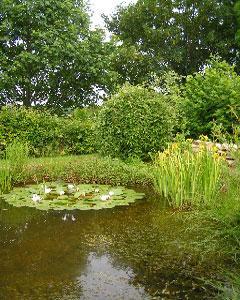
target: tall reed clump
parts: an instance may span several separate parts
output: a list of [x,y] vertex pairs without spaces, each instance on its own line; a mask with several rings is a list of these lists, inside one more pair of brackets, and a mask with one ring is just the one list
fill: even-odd
[[169,199],[170,205],[177,208],[187,206],[194,205],[194,206],[214,204],[221,187],[221,177],[225,158],[220,156],[217,152],[217,148],[213,147],[209,150],[203,141],[200,145],[198,151],[194,151],[192,148],[192,140],[187,140],[187,141],[170,145],[164,152],[160,152],[156,155],[154,167],[154,182],[156,190],[165,197]]
[[6,147],[5,154],[5,156],[6,162],[9,168],[11,176],[13,182],[17,181],[21,177],[23,173],[23,169],[28,159],[28,155],[29,151],[28,146],[27,144],[16,140],[17,141],[14,141]]
[[0,169],[0,194],[6,193],[10,191],[12,186],[12,178],[9,167],[8,166],[4,166],[4,167]]

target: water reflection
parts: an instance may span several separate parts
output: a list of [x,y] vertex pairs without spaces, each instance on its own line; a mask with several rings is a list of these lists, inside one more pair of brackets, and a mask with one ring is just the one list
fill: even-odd
[[[52,300],[103,299],[148,299],[149,295],[155,299],[210,299],[212,295],[212,290],[196,279],[202,277],[208,279],[223,266],[222,258],[214,253],[209,253],[207,259],[202,257],[201,254],[191,248],[191,244],[202,238],[201,232],[192,232],[186,231],[188,224],[183,222],[170,212],[154,202],[148,197],[149,201],[141,201],[130,206],[98,211],[74,211],[64,220],[64,212],[51,211],[47,212],[38,211],[34,209],[11,207],[0,201],[0,299],[29,300],[48,299]],[[75,220],[71,220],[73,213]]]
[[130,284],[130,280],[134,278],[135,275],[131,269],[129,268],[124,269],[118,268],[112,264],[111,257],[107,254],[99,256],[95,253],[90,253],[87,260],[87,268],[78,279],[79,285],[81,286],[82,292],[81,299],[87,300],[92,299],[96,300],[115,299],[125,299],[127,300],[132,299],[136,300],[141,299],[150,299],[150,296],[146,293],[144,288],[140,286],[136,287]]

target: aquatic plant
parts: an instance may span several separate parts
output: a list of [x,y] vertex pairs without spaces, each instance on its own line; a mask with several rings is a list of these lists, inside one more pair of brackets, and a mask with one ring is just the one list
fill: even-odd
[[[34,207],[40,210],[47,210],[51,209],[56,210],[72,210],[76,209],[81,210],[91,210],[89,209],[98,210],[104,208],[112,208],[116,206],[128,205],[134,202],[138,199],[142,199],[145,194],[135,192],[134,190],[119,186],[117,187],[113,187],[109,185],[94,185],[84,184],[76,185],[70,190],[67,184],[49,183],[47,188],[45,184],[34,185],[30,185],[26,187],[16,187],[8,194],[2,195],[6,202],[14,206],[19,207],[25,206],[30,207]],[[45,193],[46,188],[52,191]]]
[[0,194],[7,193],[11,190],[12,184],[12,177],[9,169],[8,166],[3,167],[5,168],[0,169]]
[[202,141],[197,152],[192,149],[192,141],[190,140],[185,142],[172,144],[163,152],[159,152],[156,156],[155,160],[154,177],[155,178],[154,183],[156,190],[165,197],[169,198],[170,205],[177,207],[214,203],[221,186],[221,178],[224,162],[224,158],[219,155],[214,147],[210,151]]
[[10,144],[6,147],[5,153],[5,157],[9,166],[9,167],[13,181],[19,180],[17,179],[20,178],[23,171],[23,169],[27,161],[28,157],[28,145],[19,141],[15,140]]

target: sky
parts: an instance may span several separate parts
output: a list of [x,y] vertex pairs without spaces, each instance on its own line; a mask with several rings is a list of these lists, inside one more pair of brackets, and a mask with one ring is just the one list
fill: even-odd
[[92,21],[94,26],[103,27],[104,27],[104,22],[101,17],[102,14],[110,15],[113,12],[117,5],[122,4],[120,3],[128,4],[132,2],[137,2],[134,0],[89,0],[91,11],[92,9],[93,15]]

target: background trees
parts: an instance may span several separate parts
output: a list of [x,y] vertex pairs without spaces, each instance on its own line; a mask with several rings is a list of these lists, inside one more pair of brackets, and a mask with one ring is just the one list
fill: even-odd
[[111,18],[106,18],[107,25],[108,29],[120,39],[127,49],[131,46],[135,46],[141,56],[151,62],[148,68],[148,73],[154,72],[158,74],[164,69],[171,69],[182,75],[187,75],[199,70],[204,64],[211,54],[218,54],[223,58],[230,63],[239,63],[236,53],[239,49],[235,41],[236,25],[236,20],[234,10],[234,0],[205,0],[201,1],[189,0],[139,0],[136,4],[132,4],[126,7],[120,7]]
[[103,36],[100,30],[91,31],[87,7],[84,0],[64,0],[60,1],[52,0],[20,0],[1,0],[0,5],[0,57],[1,61],[0,68],[0,105],[11,103],[21,103],[25,106],[38,105],[44,104],[48,107],[53,107],[61,110],[66,108],[85,105],[97,101],[99,89],[105,90],[107,79],[111,75],[106,70],[107,65],[108,49],[107,44],[103,42]]

